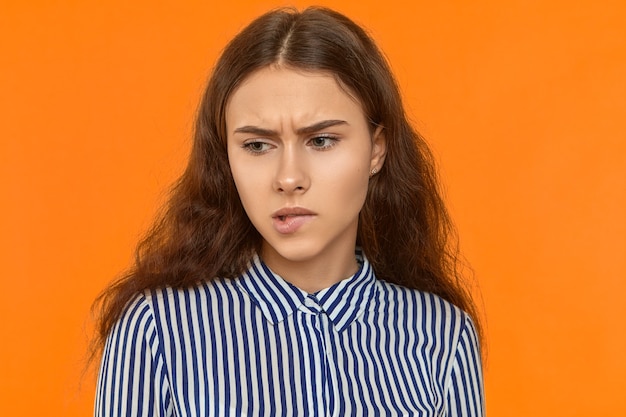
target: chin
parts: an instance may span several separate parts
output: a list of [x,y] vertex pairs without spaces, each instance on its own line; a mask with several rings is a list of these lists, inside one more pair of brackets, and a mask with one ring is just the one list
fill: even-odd
[[276,258],[280,258],[284,261],[297,263],[300,262],[306,262],[314,259],[321,254],[322,248],[310,242],[283,241],[276,244],[275,242],[267,242],[263,250],[264,254]]

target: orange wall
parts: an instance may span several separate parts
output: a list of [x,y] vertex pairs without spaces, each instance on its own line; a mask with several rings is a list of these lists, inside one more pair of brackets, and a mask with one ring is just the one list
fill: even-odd
[[[484,299],[489,350],[486,378],[487,411],[494,416],[626,416],[626,17],[624,1],[420,1],[338,0],[328,3],[368,27],[390,58],[414,121],[435,147],[466,255],[475,268]],[[223,44],[252,17],[282,2],[249,0],[176,2],[4,1],[0,7],[0,175],[2,186],[0,213],[2,284],[0,295],[0,415],[88,415],[92,408],[94,381],[88,376],[78,385],[89,327],[89,306],[99,289],[129,262],[136,237],[149,223],[166,187],[181,170],[188,150],[190,128],[199,94],[210,68]]]

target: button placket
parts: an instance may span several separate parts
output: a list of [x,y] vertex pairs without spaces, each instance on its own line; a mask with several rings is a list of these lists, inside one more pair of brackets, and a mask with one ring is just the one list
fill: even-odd
[[311,316],[311,324],[313,324],[316,335],[316,339],[319,341],[320,355],[322,362],[319,370],[322,376],[322,386],[319,411],[325,415],[330,415],[328,410],[330,390],[329,359],[327,352],[328,334],[331,323],[327,314],[321,306],[317,298],[313,294],[309,294],[303,301],[299,308],[303,313]]

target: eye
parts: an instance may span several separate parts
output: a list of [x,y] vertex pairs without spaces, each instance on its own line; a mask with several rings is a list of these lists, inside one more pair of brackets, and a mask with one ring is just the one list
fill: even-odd
[[338,138],[331,136],[327,136],[318,136],[314,137],[309,140],[309,144],[314,148],[321,150],[325,150],[332,147],[337,144]]
[[267,152],[271,147],[271,145],[267,143],[259,141],[249,141],[251,142],[244,143],[242,146],[245,150],[253,154],[261,154]]

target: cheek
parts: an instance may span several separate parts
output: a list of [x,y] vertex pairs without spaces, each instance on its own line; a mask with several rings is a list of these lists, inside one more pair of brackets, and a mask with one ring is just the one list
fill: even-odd
[[242,173],[236,172],[238,171],[233,171],[233,177],[238,194],[241,201],[246,209],[248,205],[256,200],[254,194],[255,186],[251,182],[250,177]]
[[265,187],[262,187],[263,178],[258,173],[254,173],[248,168],[236,164],[231,166],[231,171],[240,200],[248,217],[252,220],[259,212],[259,208],[266,199],[261,193]]
[[249,192],[250,186],[247,179],[251,177],[246,173],[245,167],[235,158],[232,158],[229,153],[229,163],[232,176],[238,193],[241,200],[245,207],[246,200],[249,200]]
[[367,193],[369,173],[369,160],[366,164],[362,158],[348,158],[336,164],[328,164],[323,167],[324,177],[325,179],[323,188],[327,190],[334,190],[333,197],[328,199],[328,203],[338,205],[353,207],[362,205],[365,199]]

